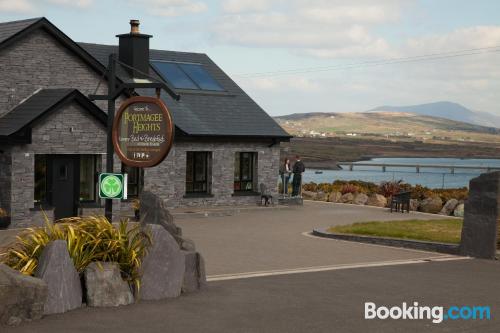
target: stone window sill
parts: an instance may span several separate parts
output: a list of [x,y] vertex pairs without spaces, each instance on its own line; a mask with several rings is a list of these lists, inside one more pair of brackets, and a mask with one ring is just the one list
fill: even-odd
[[235,191],[232,195],[233,197],[238,196],[260,196],[260,194],[259,192],[249,191]]
[[187,193],[182,197],[187,199],[194,198],[211,198],[215,196],[213,194],[205,193]]

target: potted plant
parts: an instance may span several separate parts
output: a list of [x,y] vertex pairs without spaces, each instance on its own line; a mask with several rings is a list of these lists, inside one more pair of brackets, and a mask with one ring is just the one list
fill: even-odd
[[10,217],[5,209],[1,208],[0,209],[0,229],[6,229],[10,224]]

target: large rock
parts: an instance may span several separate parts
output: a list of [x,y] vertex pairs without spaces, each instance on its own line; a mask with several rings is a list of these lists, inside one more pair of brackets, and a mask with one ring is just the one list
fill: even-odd
[[317,192],[315,197],[314,200],[321,201],[327,201],[327,193],[320,191],[321,192]]
[[182,292],[186,293],[198,291],[199,290],[206,286],[206,280],[205,265],[203,257],[199,253],[192,251],[181,251],[185,257],[185,269],[182,287]]
[[19,272],[12,269],[4,264],[0,264],[0,324],[9,325],[17,325],[24,321],[29,321],[42,318],[44,306],[47,298],[47,285],[43,280],[36,278],[24,275]]
[[453,212],[453,215],[456,217],[464,217],[464,205],[465,204],[461,203],[457,205]]
[[49,314],[62,313],[82,306],[82,291],[80,277],[74,266],[73,262],[69,255],[66,241],[62,240],[56,240],[49,243],[45,248],[40,256],[38,265],[34,276],[44,280],[48,287],[48,296],[44,306],[44,314]]
[[130,304],[134,302],[134,298],[131,291],[128,283],[122,279],[119,266],[117,263],[109,262],[94,262],[87,266],[84,272],[86,291],[87,305],[95,307],[111,307]]
[[340,192],[331,192],[328,198],[328,202],[336,203],[339,202],[342,195]]
[[387,200],[383,195],[377,194],[371,194],[368,198],[366,204],[366,205],[380,207],[386,207],[387,205]]
[[417,211],[420,205],[420,201],[417,199],[410,199],[410,210],[415,211]]
[[497,253],[498,229],[498,223],[500,216],[500,171],[482,174],[478,177],[472,179],[469,184],[469,194],[464,206],[464,218],[461,236],[460,251],[462,255],[479,258],[494,259]]
[[143,260],[142,267],[142,275],[140,293],[140,298],[146,300],[156,300],[166,298],[176,297],[180,295],[185,271],[185,257],[175,239],[163,228],[157,225],[150,225],[151,230],[152,244]]
[[150,224],[163,226],[171,235],[175,238],[179,245],[182,245],[183,240],[182,237],[182,229],[177,226],[174,222],[174,218],[173,217],[165,206],[161,198],[149,191],[142,191],[140,197],[140,201],[141,223],[144,226]]
[[448,216],[452,214],[456,207],[459,203],[458,200],[454,199],[451,199],[447,201],[441,210],[439,214]]
[[340,201],[342,203],[352,203],[354,199],[354,195],[351,193],[346,193],[341,196]]
[[428,213],[438,213],[442,210],[443,204],[441,198],[437,196],[432,196],[434,197],[427,198],[422,201],[419,206],[420,211]]
[[305,200],[314,200],[316,197],[316,192],[308,191],[303,190],[301,194],[302,194],[302,198]]
[[354,196],[354,198],[353,203],[357,205],[365,205],[368,200],[368,196],[366,194],[362,193],[359,193]]

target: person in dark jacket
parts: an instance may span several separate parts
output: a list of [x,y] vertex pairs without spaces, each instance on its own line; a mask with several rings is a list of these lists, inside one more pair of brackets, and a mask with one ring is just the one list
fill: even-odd
[[292,196],[299,196],[301,191],[300,191],[302,180],[302,174],[305,170],[305,166],[303,162],[301,161],[300,156],[296,155],[296,161],[292,169],[293,175],[292,187],[293,186]]

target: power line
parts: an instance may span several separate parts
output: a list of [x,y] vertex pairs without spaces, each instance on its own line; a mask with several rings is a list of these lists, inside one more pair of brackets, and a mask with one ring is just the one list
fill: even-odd
[[312,73],[313,72],[333,71],[359,68],[364,67],[369,67],[413,62],[428,61],[474,55],[500,52],[500,45],[487,47],[461,50],[444,52],[413,56],[406,57],[392,58],[380,60],[376,60],[361,62],[344,65],[318,67],[300,68],[274,71],[249,73],[233,75],[236,77],[245,78],[264,77],[287,75]]

